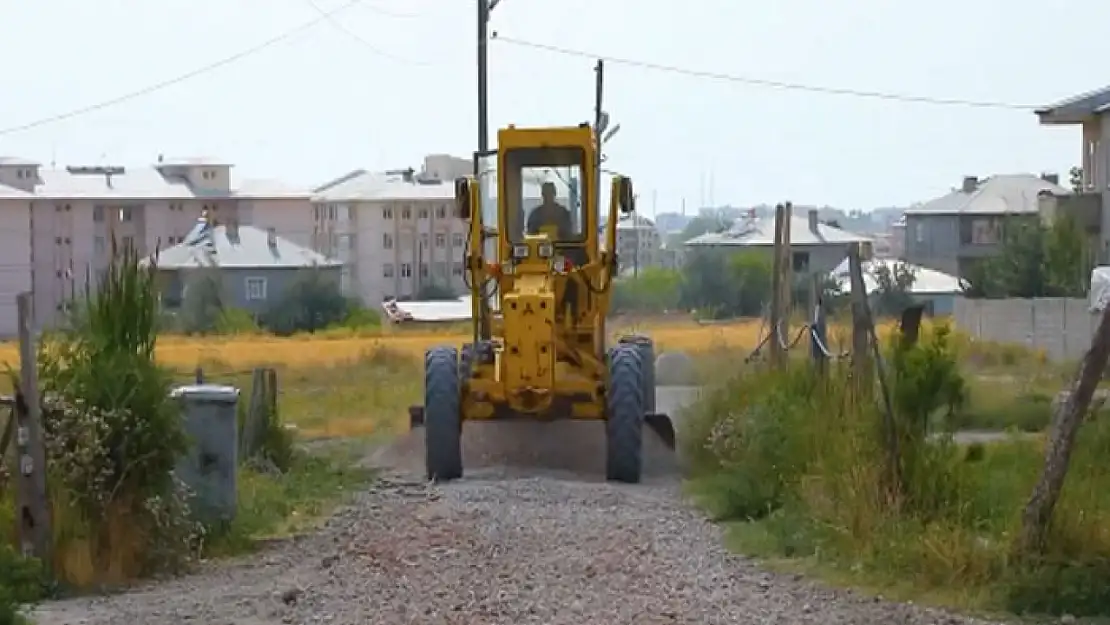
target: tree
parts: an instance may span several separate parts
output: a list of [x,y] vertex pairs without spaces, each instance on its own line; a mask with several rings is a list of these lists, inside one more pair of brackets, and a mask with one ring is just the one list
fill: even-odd
[[449,287],[435,283],[431,283],[421,287],[416,295],[416,299],[422,301],[441,301],[454,300],[458,298],[457,294]]
[[707,311],[711,317],[722,318],[733,316],[759,316],[762,312],[763,304],[770,298],[771,288],[772,265],[770,255],[759,252],[734,252],[727,250],[709,248],[694,250],[688,257],[682,272],[680,300],[682,307]]
[[1006,222],[1003,242],[999,255],[984,260],[964,275],[968,285],[964,292],[966,296],[976,298],[1033,297],[1083,297],[1088,289],[1087,277],[1090,267],[1090,254],[1088,242],[1082,230],[1070,215],[1061,215],[1048,227],[1035,218],[1012,217]]
[[642,269],[637,276],[621,279],[614,283],[612,308],[617,312],[631,311],[649,313],[657,313],[678,309],[682,287],[682,274],[675,270],[653,267]]
[[188,334],[214,332],[228,302],[224,292],[221,271],[214,266],[190,270],[184,270],[180,273],[183,284],[183,291],[181,303],[180,324],[182,330]]
[[289,284],[281,296],[263,317],[263,325],[275,333],[285,335],[297,332],[314,332],[343,321],[348,315],[353,304],[342,293],[337,279],[316,268],[308,268],[300,271],[298,276]]
[[1082,168],[1078,166],[1074,166],[1069,171],[1069,184],[1071,187],[1073,192],[1077,194],[1082,193],[1084,189],[1083,179],[1084,177],[1084,173]]
[[896,262],[891,267],[881,263],[873,273],[878,286],[872,296],[875,314],[881,316],[897,316],[914,303],[911,290],[916,280],[916,274],[912,267],[902,262]]

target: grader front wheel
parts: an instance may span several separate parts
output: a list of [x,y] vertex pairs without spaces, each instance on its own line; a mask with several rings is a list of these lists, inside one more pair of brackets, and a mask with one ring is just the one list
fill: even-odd
[[459,360],[457,350],[449,347],[439,347],[426,351],[425,360],[424,427],[425,431],[426,465],[428,479],[439,482],[462,478],[461,437],[461,398]]
[[640,350],[634,344],[617,344],[610,353],[609,362],[610,386],[607,390],[607,479],[627,483],[637,483],[641,480],[644,412],[644,382]]

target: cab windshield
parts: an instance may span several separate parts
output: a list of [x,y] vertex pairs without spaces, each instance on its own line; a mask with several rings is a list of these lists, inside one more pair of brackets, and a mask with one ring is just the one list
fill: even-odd
[[586,155],[581,147],[551,147],[547,148],[514,148],[504,153],[504,171],[499,171],[500,185],[499,193],[505,197],[503,219],[509,239],[514,243],[522,241],[525,234],[547,233],[556,243],[579,243],[585,240],[585,219],[583,199],[585,195],[583,165]]

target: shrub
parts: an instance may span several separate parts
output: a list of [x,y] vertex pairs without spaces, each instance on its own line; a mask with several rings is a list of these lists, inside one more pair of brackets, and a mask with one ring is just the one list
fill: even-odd
[[20,622],[20,609],[39,600],[43,595],[44,578],[38,561],[24,558],[8,544],[0,543],[0,625],[13,625]]
[[[158,309],[154,267],[141,267],[137,255],[129,249],[115,250],[116,259],[103,274],[95,290],[88,286],[72,326],[44,337],[39,349],[40,389],[48,399],[44,412],[50,486],[57,514],[55,567],[63,580],[77,584],[89,582],[99,568],[125,578],[183,564],[196,529],[188,522],[187,494],[172,472],[187,443],[176,404],[169,397],[172,373],[155,362]],[[87,559],[72,555],[74,551],[87,551]]]

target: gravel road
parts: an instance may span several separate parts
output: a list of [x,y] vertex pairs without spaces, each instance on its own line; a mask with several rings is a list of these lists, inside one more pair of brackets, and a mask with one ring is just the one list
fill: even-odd
[[[271,546],[266,552],[236,561],[209,564],[193,575],[109,597],[56,602],[43,606],[35,616],[41,625],[176,624],[248,625],[330,623],[338,625],[393,624],[507,624],[570,625],[739,624],[906,625],[986,623],[915,606],[887,602],[844,591],[834,591],[796,576],[773,574],[723,549],[719,530],[681,500],[677,475],[659,470],[641,485],[606,484],[592,470],[572,472],[550,467],[515,468],[503,459],[545,456],[544,450],[520,453],[521,440],[541,441],[549,449],[575,449],[594,456],[594,446],[580,438],[588,433],[557,427],[525,440],[521,432],[468,432],[467,477],[449,485],[429,486],[418,479],[419,447],[413,440],[394,448],[394,471],[333,516],[319,532]],[[649,451],[649,462],[657,462],[657,449]]]

